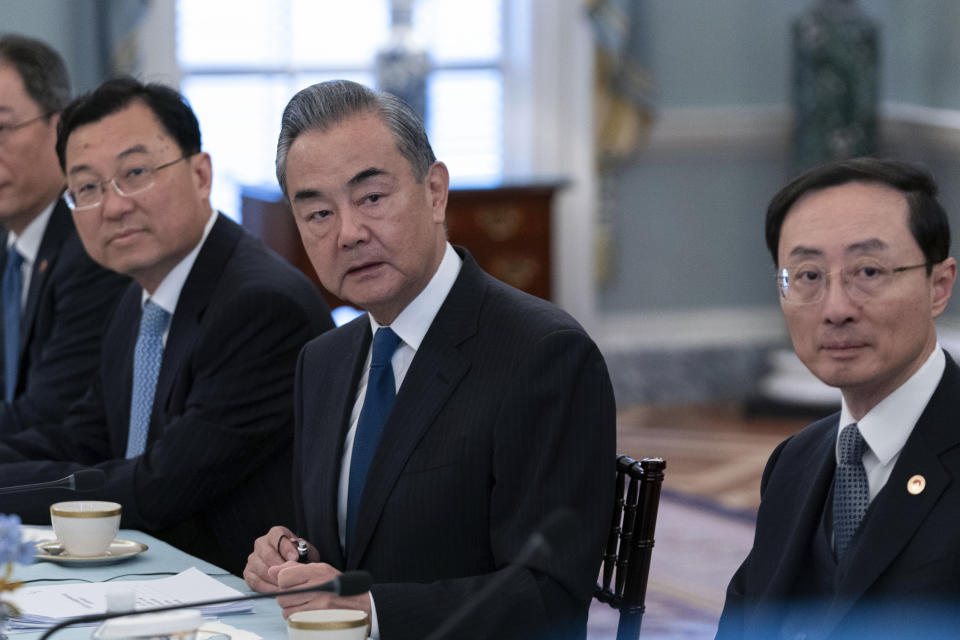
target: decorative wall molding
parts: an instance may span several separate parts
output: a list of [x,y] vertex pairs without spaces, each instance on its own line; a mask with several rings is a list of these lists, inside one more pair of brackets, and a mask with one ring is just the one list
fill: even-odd
[[[728,148],[747,150],[784,150],[789,141],[792,119],[789,106],[785,104],[753,105],[716,105],[712,106],[668,108],[657,113],[646,150],[653,152],[688,151]],[[938,150],[960,150],[960,110],[934,108],[910,103],[886,102],[880,108],[881,141],[885,146],[905,144],[929,146]]]
[[881,140],[884,145],[899,145],[924,146],[940,151],[960,151],[960,110],[934,108],[913,104],[889,102],[884,104],[881,110]]
[[609,352],[672,348],[702,348],[722,346],[767,344],[785,342],[787,334],[780,309],[774,306],[743,308],[719,308],[684,311],[645,311],[629,313],[612,313],[600,314],[593,335],[602,351]]
[[791,117],[788,105],[727,105],[700,107],[685,107],[664,109],[656,114],[646,151],[693,151],[714,148],[730,148],[762,150],[782,150],[789,141]]

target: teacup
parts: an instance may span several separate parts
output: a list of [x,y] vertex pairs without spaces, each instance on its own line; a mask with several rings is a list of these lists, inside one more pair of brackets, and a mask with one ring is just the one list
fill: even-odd
[[119,503],[103,501],[69,501],[52,504],[50,508],[52,526],[57,537],[68,554],[79,557],[98,556],[104,554],[116,536],[119,529],[121,514],[121,507]]
[[366,613],[358,610],[340,609],[329,609],[294,612],[288,619],[288,640],[363,640],[367,638],[368,617]]

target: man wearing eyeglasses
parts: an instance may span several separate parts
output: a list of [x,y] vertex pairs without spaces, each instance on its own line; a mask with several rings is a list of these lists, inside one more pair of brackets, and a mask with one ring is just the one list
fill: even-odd
[[72,403],[82,395],[99,361],[102,332],[110,313],[129,280],[95,264],[84,251],[66,205],[58,200],[65,183],[55,152],[56,130],[60,112],[69,100],[69,82],[64,62],[57,53],[41,41],[10,35],[0,38],[0,223],[3,227],[0,245],[2,316],[0,348],[0,435],[13,434],[30,427],[60,423]]
[[[57,151],[67,179],[66,197],[84,247],[97,263],[133,278],[105,331],[103,358],[86,395],[72,408],[60,429],[29,430],[0,441],[0,486],[57,479],[81,467],[94,466],[106,472],[106,486],[83,496],[122,503],[122,525],[147,531],[191,553],[238,573],[256,536],[277,518],[289,523],[293,517],[290,465],[293,430],[293,383],[297,353],[308,340],[332,326],[330,314],[314,284],[210,206],[211,158],[202,150],[198,121],[179,93],[167,87],[123,78],[112,80],[66,107],[60,122]],[[28,521],[49,522],[48,504],[70,496],[48,492],[41,501],[34,495],[1,497],[0,513],[18,513]]]
[[766,214],[766,239],[776,267],[780,301],[797,356],[821,381],[842,390],[841,412],[810,425],[776,448],[763,475],[754,546],[729,586],[717,638],[799,638],[956,637],[960,623],[960,369],[939,346],[934,321],[948,304],[958,269],[950,253],[949,219],[937,198],[937,186],[926,172],[902,162],[864,158],[827,164],[801,176],[775,195]]

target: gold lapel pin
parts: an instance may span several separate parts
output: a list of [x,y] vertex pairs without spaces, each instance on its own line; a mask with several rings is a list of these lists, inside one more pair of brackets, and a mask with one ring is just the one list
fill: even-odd
[[918,495],[924,491],[926,484],[925,478],[921,475],[917,474],[912,476],[907,483],[907,491],[913,495]]
[[45,259],[39,263],[38,268],[38,272],[42,274],[43,273],[45,272],[48,266],[48,261]]

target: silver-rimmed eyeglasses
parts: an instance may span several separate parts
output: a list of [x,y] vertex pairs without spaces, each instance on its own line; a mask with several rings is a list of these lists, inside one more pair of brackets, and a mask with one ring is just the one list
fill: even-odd
[[[864,259],[842,267],[839,271],[841,281],[849,297],[857,301],[862,302],[881,297],[893,284],[895,276],[906,271],[928,267],[928,263],[894,267],[873,259]],[[808,304],[820,302],[829,288],[832,277],[836,272],[825,271],[820,265],[806,263],[779,269],[777,276],[777,283],[781,299],[788,304]]]
[[5,145],[13,133],[23,128],[47,118],[53,114],[49,112],[15,124],[0,124],[0,145]]
[[186,154],[172,161],[154,167],[142,160],[125,163],[115,176],[108,180],[96,180],[82,174],[68,178],[68,187],[63,196],[66,203],[70,209],[75,211],[89,209],[99,206],[103,200],[103,196],[106,185],[110,184],[118,195],[126,197],[134,196],[151,188],[155,185],[155,174],[159,171],[174,165],[194,154]]

